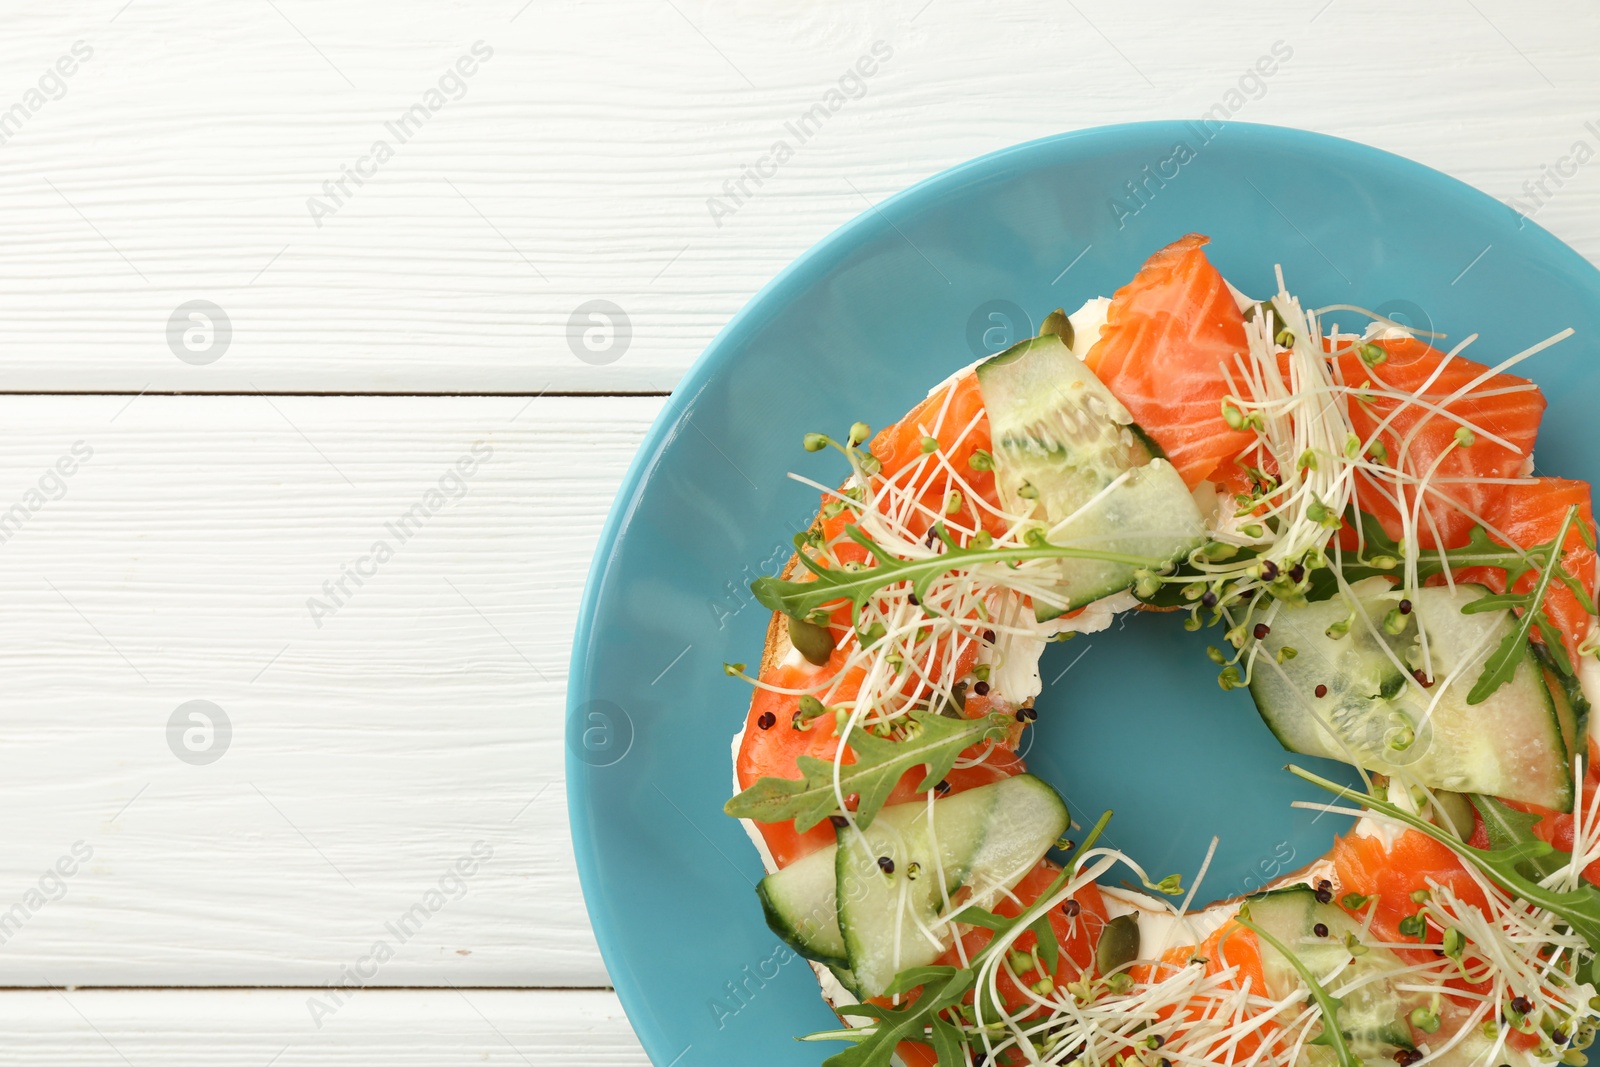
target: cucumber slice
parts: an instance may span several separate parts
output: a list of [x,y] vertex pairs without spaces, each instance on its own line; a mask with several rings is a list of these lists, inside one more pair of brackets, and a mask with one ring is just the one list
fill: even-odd
[[757,889],[769,927],[802,956],[832,967],[844,968],[847,964],[846,950],[837,919],[835,845],[809,855],[766,877],[758,884]]
[[[1204,520],[1183,479],[1133,421],[1127,409],[1053,333],[1024,341],[979,366],[976,373],[990,422],[998,495],[1008,511],[1030,516],[1054,543],[1134,554],[1171,563],[1204,542]],[[1085,559],[1058,561],[1048,599],[1035,597],[1036,616],[1043,621],[1129,587],[1134,582],[1134,567]],[[1114,490],[1104,492],[1122,475],[1127,476]]]
[[[1339,1025],[1353,1051],[1364,1058],[1415,1047],[1406,1015],[1423,1001],[1420,995],[1399,993],[1383,975],[1400,973],[1406,964],[1388,949],[1369,945],[1366,952],[1352,958],[1346,947],[1346,935],[1361,937],[1360,926],[1338,906],[1319,902],[1310,887],[1296,886],[1249,898],[1250,919],[1283,943],[1333,996],[1343,999],[1338,1014]],[[1274,999],[1287,997],[1304,984],[1288,959],[1274,947],[1262,940],[1260,950],[1267,990]],[[1316,933],[1319,924],[1327,931],[1325,936]]]
[[[1396,636],[1372,632],[1401,598],[1382,578],[1360,582],[1351,590],[1372,628],[1357,618],[1343,637],[1328,637],[1327,629],[1350,618],[1353,608],[1344,598],[1279,608],[1253,662],[1250,689],[1262,718],[1287,750],[1340,760],[1435,789],[1480,793],[1571,811],[1572,786],[1565,735],[1575,724],[1565,723],[1532,649],[1524,649],[1512,680],[1475,706],[1465,700],[1484,664],[1516,622],[1509,611],[1463,614],[1462,607],[1487,592],[1479,586],[1425,588],[1413,594],[1406,629]],[[1427,689],[1401,670],[1401,665],[1421,663],[1418,627],[1426,629],[1435,683]],[[1294,657],[1278,664],[1276,654],[1287,646],[1295,650]]]
[[989,906],[1036,865],[1071,822],[1065,804],[1049,785],[1030,775],[1021,775],[935,801],[931,808],[924,803],[886,807],[867,829],[840,828],[836,851],[838,915],[850,971],[861,997],[879,996],[901,970],[933,963],[952,942],[952,924],[938,922],[949,898],[965,885],[971,889],[958,906]]

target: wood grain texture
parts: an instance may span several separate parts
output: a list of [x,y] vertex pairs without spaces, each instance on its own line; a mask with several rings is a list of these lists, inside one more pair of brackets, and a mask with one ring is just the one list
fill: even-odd
[[647,1067],[649,1062],[637,1043],[613,994],[603,991],[514,991],[476,989],[425,991],[371,990],[360,993],[316,1024],[306,1006],[317,994],[303,990],[156,991],[108,990],[10,992],[0,997],[0,1062],[65,1067],[126,1067],[151,1063],[172,1067],[370,1067],[436,1067],[519,1064],[529,1067]]
[[[818,239],[885,196],[970,157],[1038,136],[1109,122],[1198,116],[1219,100],[1278,39],[1294,54],[1237,119],[1300,126],[1365,141],[1448,171],[1501,198],[1517,195],[1580,140],[1600,148],[1600,71],[1591,60],[1600,37],[1600,9],[1553,0],[1393,3],[1376,0],[1251,0],[1199,13],[1183,1],[984,4],[981,0],[908,0],[879,4],[633,0],[421,3],[186,5],[169,0],[100,0],[12,12],[0,42],[0,111],[26,99],[39,77],[80,40],[94,53],[0,145],[0,360],[7,390],[525,391],[666,389],[757,288]],[[724,191],[879,41],[893,56],[777,172],[735,205]],[[1592,258],[1600,258],[1600,166],[1565,180],[1536,218]],[[181,362],[166,344],[168,316],[190,299],[214,300],[233,323],[231,347],[209,366]],[[610,300],[626,313],[632,340],[611,363],[585,362],[567,337],[573,311],[592,299]],[[494,55],[446,86],[429,112],[428,95],[479,40]],[[345,176],[382,138],[394,152],[358,184]],[[420,102],[427,117],[401,141],[387,126]],[[714,219],[713,196],[736,209]]]
[[[352,968],[371,985],[605,985],[571,860],[563,780],[563,694],[576,602],[602,518],[659,399],[145,397],[0,397],[0,679],[0,825],[0,986],[123,985],[323,985]],[[224,755],[205,766],[180,760],[169,743],[169,719],[190,700],[212,701],[231,722],[231,741],[189,739]],[[372,572],[339,599],[322,588],[350,570]],[[58,458],[77,455],[74,473],[60,476]],[[312,597],[334,609],[314,619]],[[459,480],[462,457],[481,461]]]

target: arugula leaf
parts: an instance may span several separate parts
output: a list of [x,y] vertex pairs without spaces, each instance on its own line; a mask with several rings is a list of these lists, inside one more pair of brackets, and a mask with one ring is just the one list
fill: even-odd
[[940,1016],[934,1016],[932,1021],[931,1044],[937,1056],[939,1067],[965,1067],[966,1058],[963,1052],[966,1043],[961,1030]]
[[1546,888],[1523,872],[1524,865],[1543,862],[1553,853],[1570,858],[1570,853],[1563,853],[1540,839],[1515,838],[1506,847],[1486,850],[1468,845],[1441,828],[1384,800],[1361,793],[1290,764],[1287,769],[1297,776],[1345,799],[1352,800],[1432,837],[1478,868],[1484,875],[1507,892],[1559,917],[1586,942],[1590,949],[1590,981],[1600,981],[1600,959],[1595,955],[1600,948],[1600,889],[1584,881],[1574,890],[1562,891]]
[[[897,1045],[904,1040],[925,1041],[927,1029],[940,1011],[959,1003],[974,983],[976,975],[973,969],[949,969],[949,975],[923,986],[915,1001],[902,1008],[887,1009],[871,1005],[839,1006],[839,1014],[872,1018],[876,1021],[871,1034],[860,1039],[857,1044],[826,1059],[822,1067],[890,1067]],[[939,1028],[934,1024],[935,1037],[939,1036]],[[952,1035],[947,1032],[943,1039],[948,1041]],[[949,1030],[959,1034],[954,1026]]]
[[1320,1035],[1308,1043],[1327,1045],[1333,1049],[1340,1067],[1362,1067],[1362,1060],[1353,1053],[1339,1025],[1338,1012],[1344,1001],[1329,994],[1306,965],[1280,940],[1252,921],[1249,914],[1248,900],[1240,909],[1235,919],[1238,924],[1250,930],[1284,956],[1306,985],[1312,997],[1322,1011],[1322,1029]]
[[[927,774],[916,790],[927,791],[948,774],[962,751],[975,744],[1002,739],[1010,727],[1011,718],[998,712],[976,719],[953,719],[920,707],[910,712],[914,732],[904,740],[896,741],[878,737],[865,730],[852,731],[848,741],[857,761],[839,766],[839,792],[860,795],[854,816],[859,825],[868,827],[901,777],[915,766],[926,766]],[[802,754],[797,761],[802,777],[798,779],[763,777],[725,803],[724,811],[731,816],[770,823],[794,819],[797,831],[804,832],[838,810],[833,762]]]
[[1012,548],[963,547],[955,543],[941,522],[932,528],[945,546],[944,553],[923,559],[903,560],[888,551],[851,523],[844,532],[873,556],[873,564],[855,569],[825,567],[802,551],[797,559],[815,578],[799,582],[765,575],[750,584],[757,601],[769,609],[800,618],[829,605],[848,601],[854,619],[873,595],[885,587],[908,581],[919,599],[925,599],[930,585],[944,573],[983,564],[1021,562],[1040,559],[1088,559],[1150,569],[1166,568],[1171,561],[1106,551],[1053,545],[1047,542]]
[[[1464,606],[1462,610],[1467,614],[1513,607],[1520,601],[1523,609],[1495,651],[1486,659],[1483,669],[1466,698],[1469,705],[1479,704],[1503,685],[1511,681],[1523,657],[1533,627],[1544,615],[1542,604],[1553,577],[1561,565],[1559,546],[1565,545],[1567,533],[1576,517],[1577,508],[1573,506],[1568,508],[1559,531],[1551,542],[1534,587],[1524,595],[1502,594],[1485,596]],[[1522,573],[1514,577],[1508,568],[1506,578],[1508,591]]]
[[[1491,851],[1501,851],[1521,847],[1531,842],[1540,841],[1534,832],[1534,826],[1541,821],[1541,816],[1516,810],[1496,798],[1479,794],[1470,794],[1469,798],[1481,817],[1488,836]],[[1560,852],[1552,848],[1550,852],[1525,864],[1522,872],[1535,879],[1541,879],[1567,865]]]

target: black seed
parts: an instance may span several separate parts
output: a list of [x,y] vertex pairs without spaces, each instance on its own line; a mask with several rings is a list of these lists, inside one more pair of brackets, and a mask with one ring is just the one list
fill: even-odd
[[1528,998],[1521,996],[1517,996],[1512,999],[1510,1003],[1511,1008],[1517,1013],[1525,1015],[1532,1011],[1532,1003]]
[[1292,581],[1296,583],[1303,581],[1305,576],[1305,569],[1303,565],[1297,564],[1289,570],[1288,574]]
[[1398,608],[1399,612],[1403,615],[1407,615],[1411,613],[1413,605],[1409,599],[1403,599],[1399,601]]
[[1264,640],[1270,633],[1270,627],[1264,623],[1257,623],[1253,629],[1253,634],[1256,640]]
[[921,605],[918,597],[914,592],[907,595],[909,603],[915,606]]
[[985,631],[982,636],[985,642],[992,644],[996,641],[996,633],[991,629]]
[[805,722],[802,711],[795,711],[791,718],[791,724],[794,729],[801,729]]
[[1319,890],[1332,890],[1332,884],[1330,880],[1322,879],[1317,882],[1316,887]]
[[1412,671],[1413,677],[1425,688],[1431,688],[1434,683],[1432,679],[1428,678],[1426,674],[1420,668]]
[[1332,902],[1333,896],[1331,889],[1322,889],[1320,888],[1315,891],[1315,897],[1320,903],[1327,904]]
[[1202,596],[1200,601],[1202,605],[1208,608],[1214,607],[1218,601],[1218,597],[1215,592],[1208,590]]
[[830,820],[833,826],[837,828],[842,828],[848,825],[848,820],[843,816],[838,814],[830,816]]
[[1314,690],[1315,695],[1319,698],[1325,697],[1328,691],[1328,687],[1324,684],[1318,684]]
[[1081,910],[1081,905],[1076,900],[1070,899],[1062,905],[1062,912],[1069,917],[1077,917]]
[[1159,1067],[1171,1067],[1171,1063],[1169,1059],[1164,1057],[1159,1060]]
[[942,795],[947,794],[951,791],[951,787],[947,780],[941,780],[934,787],[936,793]]
[[1277,578],[1279,571],[1278,565],[1274,562],[1270,560],[1266,560],[1261,564],[1262,580],[1270,582]]
[[1400,1050],[1395,1053],[1393,1057],[1396,1063],[1403,1067],[1410,1067],[1424,1057],[1422,1053],[1414,1050]]
[[1031,707],[1025,707],[1017,710],[1015,714],[1016,719],[1021,722],[1028,722],[1037,719],[1037,711]]
[[885,874],[892,874],[895,869],[895,865],[892,859],[886,856],[879,856],[876,863]]
[[1149,1047],[1153,1049],[1162,1047],[1164,1040],[1159,1034],[1153,1034],[1147,1039],[1149,1043]]
[[1564,1030],[1556,1029],[1551,1035],[1553,1042],[1557,1044],[1565,1044],[1568,1040],[1568,1035]]
[[989,684],[983,681],[979,681],[974,685],[973,690],[975,694],[980,696],[987,695],[990,690]]
[[774,712],[768,711],[759,716],[757,722],[758,727],[763,730],[769,729],[776,723],[776,718]]
[[1329,932],[1327,925],[1322,923],[1316,923],[1313,928],[1313,933],[1319,937],[1327,937]]

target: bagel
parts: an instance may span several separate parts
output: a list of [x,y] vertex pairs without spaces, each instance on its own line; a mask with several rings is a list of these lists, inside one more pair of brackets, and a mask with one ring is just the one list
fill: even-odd
[[[1174,1064],[1495,1064],[1575,1063],[1594,1035],[1600,912],[1600,799],[1587,711],[1595,680],[1595,543],[1587,483],[1531,476],[1531,452],[1544,402],[1534,385],[1505,371],[1544,344],[1491,368],[1433,348],[1400,325],[1375,316],[1357,333],[1324,327],[1282,287],[1269,300],[1250,299],[1224,281],[1192,234],[1158,251],[1117,295],[1046,316],[1040,335],[950,376],[902,421],[875,436],[859,423],[841,440],[807,434],[807,451],[835,448],[851,463],[847,481],[816,484],[824,503],[780,573],[752,585],[771,615],[757,670],[727,665],[756,688],[733,748],[733,814],[744,826],[768,873],[758,892],[770,927],[809,963],[845,1028],[812,1037],[850,1043],[828,1065],[1026,1063],[1170,1067]],[[1289,751],[1345,760],[1370,786],[1357,794],[1300,771],[1359,821],[1326,855],[1254,893],[1193,908],[1200,880],[1158,879],[1072,821],[1054,788],[1028,773],[1017,750],[1042,687],[1037,664],[1046,643],[1102,629],[1126,610],[1186,612],[1188,628],[1219,627],[1219,685],[1249,690],[1265,723]],[[1113,868],[1132,872],[1150,893],[1099,885]]]

